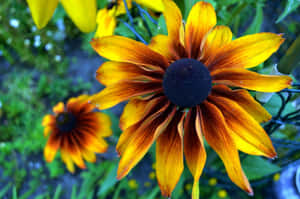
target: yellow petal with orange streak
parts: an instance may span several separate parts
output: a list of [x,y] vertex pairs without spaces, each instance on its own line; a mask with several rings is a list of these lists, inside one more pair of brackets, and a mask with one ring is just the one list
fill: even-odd
[[231,86],[240,87],[252,90],[263,92],[277,92],[285,88],[289,87],[292,81],[291,77],[284,75],[262,75],[245,69],[239,68],[230,68],[226,69],[220,69],[216,70],[211,73],[213,81],[213,83],[219,83]]
[[185,46],[187,50],[189,57],[192,58],[196,59],[199,57],[200,53],[202,41],[205,41],[205,37],[208,32],[216,25],[217,20],[215,11],[212,5],[209,3],[202,1],[200,1],[193,6],[188,16],[185,28]]
[[231,133],[226,124],[224,117],[219,109],[214,105],[206,101],[204,101],[201,106],[201,125],[205,138],[208,143],[216,152],[220,157],[224,164],[228,175],[231,180],[239,187],[247,192],[252,195],[253,193],[252,189],[250,185],[246,176],[245,175],[241,166],[239,155],[234,141],[230,135]]
[[198,182],[204,168],[206,160],[206,153],[204,145],[200,123],[200,113],[197,106],[197,108],[192,108],[188,113],[185,120],[184,129],[184,152],[187,165],[193,176],[194,177],[194,181],[192,191],[192,199],[198,199],[199,197],[199,187]]
[[110,36],[114,34],[114,31],[116,27],[117,22],[115,17],[110,15],[108,10],[106,9],[102,9],[98,11],[97,16],[97,28],[96,32],[94,36],[94,38],[99,38],[107,36]]
[[220,109],[225,118],[227,125],[232,131],[231,135],[238,149],[246,153],[257,155],[262,155],[273,159],[277,155],[270,139],[267,134],[257,121],[242,108],[238,104],[231,100],[223,97],[211,96],[208,98],[211,99],[214,104]]
[[131,63],[139,65],[144,65],[157,66],[158,69],[160,67],[165,69],[168,65],[166,58],[152,50],[149,47],[142,43],[125,37],[119,36],[109,36],[106,37],[95,39],[91,42],[92,47],[97,53],[103,57],[113,61],[124,62]]
[[215,95],[225,97],[234,101],[237,103],[249,114],[258,122],[260,123],[269,121],[272,117],[263,106],[259,103],[251,96],[247,90],[241,89],[232,90],[228,87],[224,85],[214,85],[212,89],[212,94]]
[[256,33],[258,34],[247,35],[239,38],[235,40],[224,46],[222,50],[216,54],[216,59],[211,62],[209,68],[213,70],[225,68],[250,68],[256,66],[261,63],[268,59],[272,54],[278,50],[280,46],[284,41],[281,34],[267,33]]
[[184,167],[183,160],[183,140],[182,134],[183,130],[182,126],[182,119],[183,113],[177,112],[170,123],[157,139],[156,148],[156,174],[159,185],[163,196],[167,197],[171,197],[172,192],[179,180],[182,173]]
[[59,102],[58,104],[53,107],[53,112],[57,114],[64,112],[65,106],[64,108],[64,103],[63,102]]

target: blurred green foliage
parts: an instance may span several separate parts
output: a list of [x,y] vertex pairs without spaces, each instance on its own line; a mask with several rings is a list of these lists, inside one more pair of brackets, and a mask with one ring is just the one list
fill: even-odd
[[[40,199],[58,199],[62,198],[81,199],[97,198],[102,199],[136,198],[143,199],[153,199],[162,198],[154,174],[155,168],[151,168],[151,163],[155,161],[155,151],[153,147],[145,158],[147,162],[142,167],[142,177],[137,175],[139,168],[135,168],[126,179],[117,182],[116,177],[117,156],[110,154],[111,159],[99,154],[97,164],[88,164],[88,168],[83,171],[78,171],[73,175],[68,173],[59,156],[51,163],[46,164],[43,158],[43,150],[46,140],[43,135],[42,118],[45,114],[51,113],[51,108],[60,101],[66,102],[68,98],[86,92],[90,92],[92,85],[87,82],[80,81],[74,84],[74,76],[68,74],[68,67],[70,63],[67,48],[70,43],[79,43],[83,51],[94,54],[89,43],[94,33],[84,34],[80,33],[66,16],[64,10],[59,6],[47,27],[41,30],[37,30],[33,23],[25,1],[21,0],[14,1],[10,0],[1,2],[0,11],[0,122],[0,169],[1,173],[0,186],[0,198],[25,199],[29,198]],[[219,25],[227,25],[231,27],[235,37],[264,31],[281,33],[285,34],[286,41],[280,52],[263,65],[258,66],[255,70],[270,72],[271,67],[276,63],[299,34],[299,23],[296,19],[300,14],[294,12],[299,5],[299,1],[289,0],[280,1],[262,0],[208,0],[216,9]],[[201,197],[210,199],[227,198],[249,198],[246,194],[236,188],[232,188],[231,183],[225,174],[225,170],[219,158],[212,150],[208,148],[207,166],[201,178],[200,185]],[[258,157],[249,157],[241,154],[242,164],[249,179],[256,182],[264,178],[264,181],[254,186],[256,198],[265,198],[263,187],[270,186],[272,182],[272,176],[281,170],[280,166],[285,165],[284,156],[288,150],[284,147],[280,152],[282,161],[271,161]],[[160,15],[156,18],[158,25],[153,23],[144,13],[142,18],[138,10],[135,6],[131,11],[134,18],[135,29],[148,43],[156,34],[167,34],[164,17]],[[173,194],[172,199],[190,198],[192,177],[186,168]],[[275,132],[272,137],[278,139],[297,140],[297,131],[293,125],[286,125]],[[136,39],[135,35],[122,21],[128,21],[128,16],[122,15],[116,29],[116,34]],[[118,126],[118,117],[111,111],[105,111],[112,118],[114,136],[108,139],[113,146],[117,140],[121,132]],[[276,114],[281,103],[279,96],[275,95],[264,105],[272,115]],[[198,0],[175,0],[182,10],[185,21],[191,8]],[[295,108],[290,101],[284,110],[284,114],[291,112]],[[99,8],[106,7],[108,0],[98,0]],[[217,174],[218,180],[213,184],[209,183]],[[225,196],[218,193],[225,190],[229,193]],[[3,66],[5,62],[9,62],[9,67]],[[293,155],[294,159],[300,158]]]

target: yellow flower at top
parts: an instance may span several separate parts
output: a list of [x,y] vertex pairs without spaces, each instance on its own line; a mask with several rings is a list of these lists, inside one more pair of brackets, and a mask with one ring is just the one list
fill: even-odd
[[[117,20],[116,17],[118,16],[126,13],[126,8],[123,0],[112,0],[106,7],[98,11],[97,16],[97,29],[94,37],[96,38],[100,38],[105,36],[109,36],[113,35],[117,24]],[[163,5],[162,0],[151,0],[153,1],[145,0],[135,0],[133,1],[137,3],[152,10],[159,12],[163,12]],[[128,9],[132,9],[132,0],[126,0],[127,5]]]
[[[95,30],[96,26],[96,20],[97,4],[96,0],[60,0],[60,1],[64,8],[67,13],[76,26],[83,32],[91,32]],[[33,19],[37,27],[40,29],[46,26],[53,15],[56,8],[58,6],[59,0],[27,0]]]
[[106,151],[108,147],[108,145],[104,139],[105,137],[109,136],[113,133],[110,128],[111,124],[109,117],[105,114],[98,112],[92,112],[95,106],[87,102],[89,97],[86,95],[82,95],[76,98],[72,98],[67,102],[66,106],[61,102],[54,106],[53,109],[54,115],[46,115],[43,119],[42,125],[44,126],[44,135],[49,137],[44,150],[44,155],[47,162],[51,162],[53,160],[58,149],[60,149],[62,159],[66,165],[68,170],[73,173],[75,169],[74,167],[74,163],[84,170],[85,164],[83,160],[84,159],[89,162],[96,162],[96,157],[95,153],[102,153]]
[[91,97],[91,102],[101,109],[106,109],[114,106],[122,101],[129,100],[120,119],[120,126],[123,131],[117,145],[117,150],[120,155],[120,160],[117,175],[118,180],[125,177],[131,170],[145,155],[152,145],[156,142],[156,175],[162,194],[167,197],[171,197],[172,192],[179,180],[184,168],[184,158],[194,178],[192,190],[192,198],[197,199],[199,195],[199,179],[202,173],[206,160],[206,151],[204,145],[204,138],[211,147],[219,156],[223,162],[228,175],[232,182],[251,195],[253,191],[240,163],[239,151],[253,155],[258,155],[270,158],[276,157],[276,152],[269,137],[260,124],[271,119],[271,115],[251,96],[247,90],[266,92],[277,92],[291,85],[292,80],[289,76],[277,75],[263,75],[247,69],[254,67],[268,59],[273,53],[277,51],[284,40],[282,34],[268,33],[261,33],[245,36],[232,40],[232,33],[229,27],[217,25],[217,18],[213,6],[209,3],[201,1],[196,3],[192,8],[184,26],[180,10],[172,0],[164,0],[164,15],[169,35],[158,35],[153,38],[149,45],[121,36],[112,36],[94,39],[91,43],[95,51],[110,61],[103,63],[97,72],[97,79],[107,87],[99,93]]

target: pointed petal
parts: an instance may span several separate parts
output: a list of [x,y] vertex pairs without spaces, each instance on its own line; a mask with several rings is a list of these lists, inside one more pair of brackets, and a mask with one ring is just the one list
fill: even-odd
[[[243,152],[255,155],[262,155],[271,158],[275,158],[276,154],[275,150],[269,137],[264,130],[259,124],[259,123],[252,118],[245,110],[232,100],[226,98],[214,96],[210,96],[210,100],[220,109],[225,119],[228,126],[232,131],[231,135],[236,144],[237,148]],[[243,145],[246,141],[247,145]],[[237,137],[237,139],[234,138]]]
[[152,120],[147,118],[152,118],[153,116],[151,115],[155,115],[165,110],[166,108],[165,106],[169,104],[168,100],[164,97],[156,97],[145,104],[143,103],[147,100],[140,100],[136,99],[132,100],[125,106],[124,111],[120,119],[120,126],[122,130],[124,130],[119,139],[117,144],[116,149],[120,156],[121,155],[122,155],[132,138],[138,136],[139,131],[137,131],[141,125],[148,126],[149,124]]
[[104,89],[99,93],[91,97],[91,102],[97,106],[97,108],[101,109],[101,110],[109,108],[115,105],[132,97],[139,96],[146,94],[152,93],[153,92],[157,92],[162,90],[162,87],[161,82],[131,82],[123,81],[110,86]]
[[161,0],[151,0],[153,1],[145,0],[135,0],[135,2],[141,5],[157,12],[162,12],[164,9],[163,1]]
[[91,43],[92,46],[97,53],[105,58],[109,59],[113,61],[133,63],[139,65],[146,65],[155,66],[163,68],[167,67],[168,63],[166,59],[161,55],[153,51],[147,46],[140,42],[135,41],[131,39],[119,36],[108,36],[110,37],[105,37],[97,39],[94,39]]
[[64,103],[63,102],[59,102],[58,104],[53,107],[53,112],[57,114],[64,112]]
[[119,164],[117,175],[117,178],[120,179],[126,176],[133,167],[142,159],[160,133],[164,130],[170,121],[175,112],[175,108],[170,114],[170,111],[165,111],[169,104],[165,105],[160,111],[150,116],[145,122],[141,124],[136,133],[134,133],[127,144],[126,148],[122,154]]
[[153,37],[149,45],[148,46],[153,50],[157,52],[166,57],[169,61],[170,62],[175,61],[181,58],[182,57],[186,57],[186,53],[184,48],[180,42],[174,42],[174,41],[170,36],[164,35],[155,35],[157,36]]
[[237,68],[231,68],[227,69],[222,69],[216,70],[211,73],[213,81],[213,83],[219,83],[227,85],[232,86],[240,87],[252,90],[264,92],[277,92],[285,88],[289,87],[292,81],[292,80],[289,76],[281,75],[262,75],[255,72],[249,71],[245,69]]
[[200,117],[199,115],[200,113],[197,106],[197,108],[192,108],[188,113],[185,121],[184,128],[184,152],[187,165],[192,174],[194,178],[194,181],[192,193],[192,198],[194,199],[198,199],[199,197],[199,191],[198,182],[203,170],[206,160],[206,152],[204,146],[200,124]]
[[237,103],[249,114],[258,122],[260,123],[269,121],[272,117],[261,104],[256,101],[246,90],[242,89],[231,90],[231,89],[224,85],[214,85],[212,89],[212,94],[215,95],[225,97],[234,101]]
[[63,141],[62,148],[66,150],[69,154],[72,159],[76,165],[82,169],[85,169],[85,164],[82,158],[82,155],[78,144],[79,144],[74,138],[72,134],[74,133],[71,134],[66,136],[64,136]]
[[75,169],[74,164],[72,160],[72,159],[69,154],[66,150],[62,148],[60,151],[61,151],[61,157],[63,161],[66,165],[68,170],[72,173],[74,173]]
[[96,129],[97,131],[95,132],[96,136],[100,138],[103,137],[107,137],[113,134],[111,128],[111,122],[110,117],[106,114],[100,112],[96,112],[94,113],[93,113],[97,119],[97,123],[96,123],[98,128]]
[[94,163],[95,161],[96,163],[96,156],[94,152],[84,149],[81,149],[81,152],[83,157],[86,161]]
[[274,52],[276,52],[285,39],[280,35],[272,33],[258,33],[256,34],[244,36],[233,41],[227,45],[224,46],[222,51],[221,51],[216,55],[216,59],[210,64],[209,68],[212,70],[224,68],[250,68],[256,66],[261,63],[268,59]]
[[182,134],[183,129],[179,129],[182,128],[182,119],[183,113],[177,112],[170,123],[157,139],[156,148],[156,173],[158,182],[163,196],[167,197],[171,197],[172,192],[179,180],[184,167],[183,162],[183,143],[181,132]]
[[52,162],[56,154],[56,153],[60,146],[61,142],[61,138],[58,134],[60,133],[56,132],[56,131],[51,133],[44,149],[44,156],[46,161],[48,162]]
[[86,127],[82,127],[77,129],[76,130],[74,134],[73,134],[76,139],[81,147],[94,152],[99,153],[103,153],[107,151],[108,145],[104,139],[100,138],[99,138],[91,132],[91,130]]
[[97,28],[96,32],[94,36],[94,38],[99,38],[107,36],[110,36],[114,34],[114,31],[116,27],[117,22],[115,17],[110,15],[108,10],[106,9],[102,9],[98,11],[97,16]]
[[212,31],[208,33],[206,37],[205,42],[202,42],[202,52],[203,52],[200,59],[203,60],[205,65],[209,65],[210,61],[215,59],[215,57],[218,51],[222,50],[222,47],[232,41],[232,33],[229,27],[225,26],[216,26]]
[[176,4],[176,3],[171,0],[163,0],[164,5],[164,9],[163,14],[164,15],[168,31],[168,35],[174,43],[175,42],[179,42],[183,44],[183,35],[184,31],[183,27],[181,11],[180,10]]
[[36,25],[38,29],[40,29],[46,26],[49,21],[54,13],[55,10],[58,4],[58,0],[27,0],[34,22]]
[[155,79],[155,75],[157,79],[163,79],[162,74],[159,73],[161,72],[155,71],[150,71],[151,69],[140,66],[133,64],[121,62],[117,62],[109,61],[104,63],[99,67],[99,68],[96,73],[96,77],[99,82],[106,86],[113,85],[111,84],[117,83],[124,80],[130,80],[139,78],[150,79]]
[[48,114],[44,116],[42,122],[42,126],[46,127],[51,125],[55,124],[56,121],[54,116],[49,114]]
[[224,164],[228,175],[231,180],[238,186],[250,194],[253,194],[253,192],[247,178],[244,173],[242,169],[238,152],[234,142],[230,135],[230,131],[227,126],[224,118],[220,110],[214,105],[206,101],[204,101],[201,106],[201,124],[202,130],[206,139],[208,143],[216,152],[220,157]]
[[44,136],[47,137],[52,130],[52,127],[51,126],[47,126],[45,127],[44,128]]
[[94,31],[96,27],[96,17],[97,5],[96,0],[60,0],[65,10],[74,23],[81,31],[86,33]]
[[216,14],[214,9],[212,5],[209,3],[203,1],[199,1],[201,2],[196,3],[192,8],[187,19],[185,35],[185,44],[188,54],[190,58],[198,58],[201,52],[200,53],[200,48],[202,41],[205,41],[205,36],[216,24]]

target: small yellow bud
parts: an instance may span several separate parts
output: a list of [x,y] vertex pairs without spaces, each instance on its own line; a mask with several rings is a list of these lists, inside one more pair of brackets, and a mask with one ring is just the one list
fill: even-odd
[[138,188],[138,184],[137,184],[136,180],[132,179],[128,181],[128,186],[132,189],[137,189]]
[[217,183],[217,179],[215,178],[210,178],[208,183],[209,183],[210,186],[215,186]]
[[273,180],[274,182],[275,180],[275,182],[279,180],[280,178],[280,173],[276,173],[275,175],[274,173]]
[[150,187],[151,185],[151,183],[147,181],[147,182],[144,183],[145,188],[146,187]]
[[226,198],[227,197],[227,193],[226,190],[222,189],[223,190],[218,191],[218,197],[221,198]]
[[192,184],[189,183],[185,185],[185,190],[190,191],[192,188]]
[[151,173],[150,171],[149,178],[153,180],[154,180],[156,176],[155,172],[153,170]]

